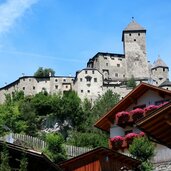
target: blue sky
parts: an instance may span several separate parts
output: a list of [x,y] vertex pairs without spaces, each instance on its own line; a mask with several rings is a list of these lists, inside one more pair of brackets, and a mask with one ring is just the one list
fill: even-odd
[[74,76],[76,71],[86,67],[87,60],[99,52],[104,52],[123,53],[123,48],[121,40],[122,31],[131,20],[133,16],[137,22],[147,29],[147,53],[148,59],[153,63],[157,58],[159,54],[169,67],[171,67],[171,1],[169,0],[84,0],[0,0],[0,78],[0,87],[4,86],[6,83],[10,83],[21,77],[23,72],[26,75],[33,75],[36,70],[40,67],[52,68],[56,71],[56,75]]

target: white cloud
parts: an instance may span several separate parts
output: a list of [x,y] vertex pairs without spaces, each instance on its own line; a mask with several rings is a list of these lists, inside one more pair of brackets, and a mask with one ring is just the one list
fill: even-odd
[[4,33],[8,31],[9,31],[9,29],[13,27],[17,20],[18,19],[23,16],[25,11],[29,9],[31,6],[37,2],[39,1],[37,0],[7,0],[6,2],[1,5],[0,6],[0,34]]

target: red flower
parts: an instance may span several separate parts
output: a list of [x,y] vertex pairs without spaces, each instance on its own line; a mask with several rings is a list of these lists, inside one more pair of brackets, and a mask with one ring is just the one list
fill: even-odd
[[130,116],[129,112],[123,111],[122,112],[118,112],[116,115],[117,124],[122,124],[128,122],[130,118]]
[[111,142],[123,141],[125,139],[121,136],[116,136],[110,139]]
[[133,139],[134,138],[138,136],[138,134],[134,133],[130,133],[126,135],[125,138],[127,140]]
[[130,113],[132,116],[133,121],[135,122],[140,119],[144,116],[144,110],[140,108],[138,108],[136,109],[131,111]]
[[154,105],[150,105],[145,108],[145,112],[157,109],[160,107],[155,105]]

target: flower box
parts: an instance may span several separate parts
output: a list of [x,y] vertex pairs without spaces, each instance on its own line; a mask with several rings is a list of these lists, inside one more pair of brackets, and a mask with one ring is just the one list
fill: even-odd
[[148,106],[144,109],[145,111],[146,112],[154,110],[159,108],[161,106],[154,105],[150,105]]
[[140,119],[144,116],[144,110],[140,108],[138,108],[136,109],[131,111],[130,114],[132,115],[132,119],[134,123],[135,122]]
[[126,141],[128,145],[131,144],[134,138],[138,137],[138,134],[134,133],[130,133],[126,135],[125,138]]
[[121,136],[115,136],[115,137],[110,139],[111,144],[113,149],[116,149],[121,148],[124,140],[125,139]]
[[129,121],[130,117],[130,116],[129,112],[123,111],[122,112],[118,112],[116,115],[116,124],[120,125],[124,124]]

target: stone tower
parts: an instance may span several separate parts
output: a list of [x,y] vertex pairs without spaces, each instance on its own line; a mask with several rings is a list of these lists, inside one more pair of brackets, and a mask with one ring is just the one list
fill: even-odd
[[146,30],[136,22],[133,19],[123,31],[122,35],[122,39],[124,48],[124,51],[126,63],[126,75],[127,79],[131,78],[133,75],[135,79],[140,80],[146,80],[149,78],[149,74],[148,63],[146,55]]
[[151,68],[151,76],[153,80],[153,84],[158,85],[159,85],[165,81],[169,79],[168,72],[169,74],[169,68],[165,63],[160,57],[160,55],[157,60],[156,60]]

